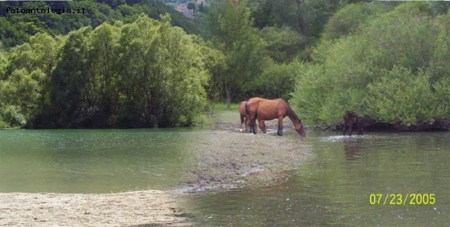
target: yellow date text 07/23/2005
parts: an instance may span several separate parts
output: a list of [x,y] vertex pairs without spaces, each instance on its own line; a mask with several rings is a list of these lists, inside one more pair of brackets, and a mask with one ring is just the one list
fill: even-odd
[[431,205],[436,204],[436,198],[435,194],[422,193],[413,193],[401,194],[389,193],[383,194],[379,193],[381,194],[370,194],[369,197],[369,204],[372,205]]

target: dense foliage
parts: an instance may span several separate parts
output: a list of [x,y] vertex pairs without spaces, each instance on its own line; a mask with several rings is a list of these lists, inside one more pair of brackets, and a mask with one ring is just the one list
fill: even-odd
[[[205,64],[207,58],[214,59],[219,55],[209,48],[199,39],[194,36],[188,35],[180,28],[171,26],[169,16],[164,17],[164,21],[160,22],[142,15],[134,23],[126,24],[117,23],[113,25],[105,23],[95,29],[85,27],[56,39],[46,34],[39,34],[30,38],[30,41],[14,48],[3,62],[2,73],[3,79],[0,84],[2,117],[3,121],[15,125],[23,125],[27,122],[29,127],[162,127],[190,125],[204,110],[206,103],[206,87],[212,70],[220,63],[220,59],[212,60]],[[50,49],[44,48],[50,44]]]
[[[0,39],[5,47],[12,47],[29,40],[29,37],[38,33],[47,33],[51,35],[66,34],[71,31],[76,30],[85,26],[90,26],[94,28],[105,22],[111,22],[119,20],[127,23],[135,21],[141,13],[145,13],[150,17],[156,19],[160,19],[160,15],[170,14],[172,19],[172,24],[184,28],[187,33],[198,33],[198,29],[195,25],[194,21],[185,17],[174,9],[159,0],[95,0],[76,0],[74,1],[58,1],[54,2],[48,1],[31,2],[15,1],[7,1],[0,2],[0,28]],[[29,9],[38,8],[47,9],[47,7],[57,10],[68,9],[75,10],[76,13],[15,13],[10,9]],[[84,9],[86,13],[78,13],[78,9]]]
[[342,0],[338,1],[316,0],[220,0],[202,1],[164,1],[172,4],[189,3],[189,7],[195,11],[195,19],[187,19],[160,0],[83,0],[68,2],[0,2],[0,9],[19,7],[86,8],[87,14],[43,13],[23,14],[0,12],[0,127],[20,126],[41,127],[164,127],[192,125],[210,104],[218,101],[237,102],[256,96],[288,99],[307,124],[322,124],[333,125],[339,123],[344,111],[353,110],[381,123],[410,125],[449,120],[450,68],[447,63],[450,58],[448,31],[450,25],[449,4],[444,2],[384,2],[365,0]]
[[[296,90],[292,101],[308,120],[309,124],[336,124],[341,121],[341,115],[347,110],[354,110],[385,123],[400,123],[407,126],[423,122],[432,123],[436,120],[445,120],[450,118],[449,103],[449,78],[450,67],[447,63],[450,58],[448,48],[450,41],[448,34],[450,26],[450,14],[435,15],[429,4],[423,2],[399,5],[391,11],[381,13],[378,5],[371,3],[349,5],[337,13],[326,27],[325,36],[315,50],[313,57],[314,61],[303,65],[298,71],[298,78]],[[353,20],[352,26],[342,26]],[[355,25],[355,17],[361,18]],[[362,11],[368,12],[363,14],[353,13]],[[348,17],[352,18],[348,20],[342,19]]]

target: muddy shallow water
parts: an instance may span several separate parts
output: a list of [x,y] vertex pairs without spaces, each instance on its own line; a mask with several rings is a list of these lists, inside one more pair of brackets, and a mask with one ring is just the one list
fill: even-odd
[[0,225],[27,226],[113,226],[146,225],[181,226],[191,225],[195,215],[188,210],[192,193],[218,192],[278,184],[290,178],[289,170],[300,165],[312,156],[310,149],[298,136],[277,137],[272,133],[256,135],[241,133],[238,124],[227,122],[226,116],[231,118],[236,114],[229,112],[224,116],[225,122],[218,121],[213,129],[111,130],[22,130],[0,131],[0,142],[3,148],[0,152],[0,219]]
[[229,188],[251,186],[256,186],[260,184],[270,184],[284,180],[285,176],[284,172],[290,169],[294,168],[303,163],[312,156],[311,147],[307,145],[297,137],[291,136],[279,137],[272,134],[256,135],[245,133],[240,133],[229,131],[218,131],[198,132],[198,137],[201,137],[201,142],[194,145],[193,151],[197,156],[197,161],[190,169],[186,177],[189,187],[196,191],[201,190],[219,188]]

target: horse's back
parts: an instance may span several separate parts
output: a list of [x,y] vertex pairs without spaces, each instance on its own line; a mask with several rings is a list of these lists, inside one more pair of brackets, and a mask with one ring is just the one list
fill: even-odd
[[354,119],[352,120],[354,121],[359,119],[359,115],[355,112],[351,111],[346,111],[346,113],[344,115],[344,120],[346,121]]
[[266,100],[263,98],[257,97],[253,97],[248,100],[247,101],[247,106],[251,107],[255,105],[259,104],[259,102]]
[[287,112],[288,105],[287,105],[286,101],[280,98],[274,99],[268,99],[258,98],[257,116],[259,120],[271,120],[280,117],[280,116],[285,117]]
[[256,114],[256,112],[258,108],[260,101],[264,98],[254,97],[247,100],[246,105],[246,107],[245,107],[248,111],[250,115]]
[[254,98],[250,98],[247,102],[247,105],[263,104],[268,105],[278,105],[280,103],[287,104],[285,100],[281,98],[273,99],[268,99],[257,97],[252,97]]

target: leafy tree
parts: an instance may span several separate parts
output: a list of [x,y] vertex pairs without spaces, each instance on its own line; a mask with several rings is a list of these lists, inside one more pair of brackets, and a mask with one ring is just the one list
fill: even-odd
[[291,63],[278,63],[274,62],[271,58],[266,58],[264,63],[265,67],[263,72],[261,76],[259,76],[257,80],[255,80],[251,87],[246,89],[251,92],[252,96],[259,96],[269,98],[283,98],[287,100],[291,98],[290,96],[295,87],[295,75],[297,70],[299,66],[299,63],[295,61]]
[[56,40],[49,35],[40,33],[30,38],[30,43],[25,43],[12,49],[8,56],[8,60],[6,60],[6,55],[2,52],[2,59],[0,65],[2,76],[0,82],[0,94],[3,98],[0,101],[0,106],[3,111],[0,111],[0,116],[7,120],[10,126],[24,126],[29,118],[38,111],[41,103],[41,95],[49,73],[53,68],[56,62],[56,49],[58,46]]
[[200,52],[190,36],[186,35],[180,28],[171,27],[169,18],[165,17],[166,22],[160,23],[145,17],[140,17],[134,24],[123,26],[119,50],[122,54],[119,60],[119,67],[118,71],[121,76],[119,87],[123,87],[118,101],[120,108],[115,121],[119,124],[123,122],[129,122],[133,118],[137,119],[145,125],[163,127],[178,125],[187,125],[191,124],[195,116],[201,112],[206,102],[206,94],[204,88],[209,75],[200,59]]
[[[42,95],[42,105],[38,114],[33,117],[31,125],[35,127],[162,127],[192,125],[196,117],[203,112],[206,104],[206,88],[211,72],[215,70],[214,59],[206,67],[202,60],[208,58],[203,54],[214,53],[210,51],[202,52],[204,43],[195,40],[196,38],[186,34],[181,28],[171,26],[169,16],[161,17],[165,22],[159,22],[142,15],[134,23],[123,25],[117,22],[115,26],[104,24],[93,30],[89,27],[84,28],[69,34],[59,52],[58,61],[51,71],[45,90]],[[29,64],[36,64],[41,61],[34,59]],[[41,68],[48,69],[49,65],[45,65]],[[17,58],[14,65],[20,64]],[[209,58],[214,58],[220,55],[216,54]]]
[[91,76],[90,69],[90,63],[85,60],[88,59],[89,49],[88,50],[89,38],[93,28],[87,27],[70,33],[61,51],[60,60],[56,66],[49,79],[49,86],[48,90],[50,98],[50,106],[47,106],[50,115],[49,118],[55,119],[54,123],[56,127],[72,127],[77,126],[79,122],[83,117],[81,115],[86,104],[87,92],[86,84]]
[[264,54],[270,57],[279,63],[288,62],[292,61],[297,56],[300,51],[306,44],[306,38],[296,31],[290,27],[285,26],[281,28],[268,26],[259,31],[260,35],[266,43],[265,48],[265,52]]
[[6,79],[6,67],[8,63],[8,61],[7,57],[8,53],[5,50],[3,46],[3,44],[0,40],[0,80],[2,80]]
[[203,2],[203,0],[199,5],[199,12],[203,12],[202,13],[206,12],[205,6]]
[[187,8],[194,11],[195,14],[195,10],[196,6],[194,2],[190,2],[187,4]]
[[153,107],[159,107],[160,97],[157,97],[158,91],[161,87],[163,79],[153,77],[151,68],[154,64],[153,54],[157,53],[155,49],[159,38],[158,29],[160,25],[157,22],[141,16],[135,23],[124,25],[121,29],[121,33],[119,41],[118,75],[117,83],[120,88],[119,93],[119,100],[118,107],[114,116],[113,122],[120,127],[137,127],[141,124],[152,126],[159,126],[158,118],[161,116],[156,112],[160,110]]
[[429,4],[429,5],[434,15],[440,15],[440,14],[444,15],[448,13],[450,7],[450,3],[443,1],[439,1],[433,2],[435,1],[426,2]]
[[335,39],[345,35],[347,35],[357,31],[356,30],[367,21],[375,17],[379,14],[387,11],[387,9],[384,5],[380,4],[366,3],[361,3],[357,4],[349,4],[345,6],[330,18],[324,29],[323,36],[326,39]]
[[241,1],[227,0],[221,5],[216,5],[214,9],[210,13],[210,27],[212,30],[212,42],[225,54],[227,63],[227,70],[222,81],[222,85],[225,95],[228,109],[232,98],[237,93],[242,85],[251,81],[254,77],[260,73],[259,63],[261,62],[261,58],[259,54],[261,47],[261,42],[252,26],[252,22],[250,18],[250,12],[246,5],[246,1]]
[[250,0],[249,4],[252,11],[252,15],[255,19],[256,26],[262,29],[267,26],[288,26],[300,31],[303,36],[310,37],[318,37],[322,31],[324,25],[328,19],[341,5],[341,1],[313,0],[281,0],[277,1],[263,0]]
[[434,49],[431,54],[430,58],[429,67],[427,68],[427,72],[430,76],[431,81],[433,84],[442,79],[450,75],[450,65],[446,63],[450,58],[450,54],[449,50],[450,46],[450,40],[448,37],[450,30],[450,15],[449,14],[437,17],[436,20],[437,25],[434,30],[437,34],[434,44]]
[[210,77],[206,89],[208,92],[208,99],[212,102],[213,106],[215,102],[219,97],[218,96],[223,93],[222,86],[224,78],[225,73],[227,69],[226,58],[222,51],[216,49],[212,47],[206,43],[198,36],[194,36],[194,42],[199,46],[199,50],[201,53],[202,62],[204,63],[205,69],[209,71]]
[[434,103],[434,95],[431,90],[428,76],[422,72],[415,76],[411,71],[401,67],[394,67],[393,69],[387,72],[375,82],[368,85],[368,91],[364,101],[368,102],[367,108],[369,112],[373,113],[375,117],[381,121],[390,123],[399,122],[409,125],[424,121],[430,123],[433,119],[433,107],[430,106]]
[[[433,18],[428,3],[410,3],[397,6],[394,10],[383,13],[375,14],[373,20],[368,20],[365,24],[349,34],[341,33],[335,33],[334,40],[323,38],[312,54],[313,62],[308,64],[303,63],[297,74],[297,87],[293,95],[292,103],[303,111],[307,120],[313,123],[337,124],[340,120],[342,113],[347,110],[353,110],[363,115],[368,115],[385,123],[409,125],[446,119],[450,117],[449,111],[447,107],[448,102],[441,97],[448,94],[448,74],[449,70],[446,63],[448,59],[447,52],[449,40],[448,35],[448,16]],[[349,9],[343,8],[344,13]]]
[[87,61],[92,63],[91,69],[92,77],[89,81],[89,94],[87,100],[88,109],[86,114],[89,124],[93,127],[105,127],[109,124],[108,120],[112,115],[118,101],[117,84],[118,42],[121,28],[105,23],[98,27],[92,32],[89,50],[89,58]]
[[47,33],[51,35],[56,35],[65,34],[85,26],[97,27],[104,22],[112,22],[118,20],[123,20],[126,22],[132,22],[136,20],[140,13],[145,13],[151,17],[156,19],[160,19],[160,15],[167,13],[171,14],[173,18],[172,23],[177,26],[183,27],[188,33],[197,33],[198,31],[192,19],[186,18],[176,10],[160,1],[133,1],[127,2],[123,0],[104,1],[80,0],[82,1],[58,2],[0,2],[0,8],[5,9],[9,7],[40,8],[52,7],[54,9],[81,9],[85,9],[88,13],[34,13],[30,14],[8,13],[5,11],[0,12],[0,38],[6,47],[11,47],[26,42],[30,36],[40,33]]
[[252,17],[255,18],[255,25],[261,29],[267,26],[279,26],[283,25],[292,27],[296,29],[300,29],[303,25],[303,19],[301,13],[301,6],[303,2],[299,0],[282,0],[278,1],[262,0],[250,0],[249,5],[252,10]]
[[14,24],[14,22],[12,22],[3,17],[0,17],[0,27],[3,29],[0,29],[0,36],[3,44],[7,47],[15,46],[16,45],[22,43],[27,40],[27,39],[29,35],[26,30],[22,30],[19,28],[19,24]]

